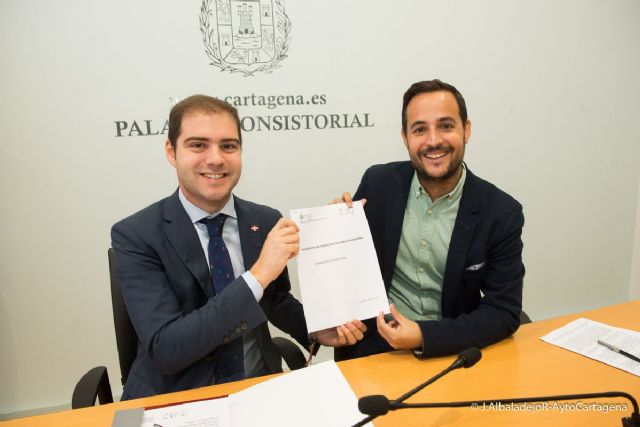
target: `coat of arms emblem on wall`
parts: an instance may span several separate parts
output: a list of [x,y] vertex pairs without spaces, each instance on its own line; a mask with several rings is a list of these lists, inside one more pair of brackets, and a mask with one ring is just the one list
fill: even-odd
[[243,73],[247,77],[259,72],[269,73],[279,66],[281,61],[285,58],[289,46],[291,25],[281,0],[203,0],[200,13],[200,29],[206,53],[212,64],[224,71]]

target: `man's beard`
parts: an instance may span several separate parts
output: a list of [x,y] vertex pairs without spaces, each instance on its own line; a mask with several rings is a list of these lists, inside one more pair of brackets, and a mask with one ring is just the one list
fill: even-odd
[[455,176],[459,170],[464,158],[465,148],[466,144],[461,145],[462,155],[458,158],[453,157],[454,150],[447,144],[448,148],[447,150],[448,155],[452,157],[448,168],[443,175],[436,176],[430,175],[420,160],[425,154],[436,151],[443,151],[444,144],[440,144],[417,153],[417,158],[410,156],[412,164],[420,181],[437,183],[440,182],[444,182]]

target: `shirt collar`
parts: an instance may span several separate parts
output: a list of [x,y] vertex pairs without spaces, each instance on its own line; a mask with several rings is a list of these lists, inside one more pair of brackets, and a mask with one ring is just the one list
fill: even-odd
[[179,198],[192,223],[197,223],[201,220],[208,217],[213,217],[221,213],[223,213],[230,217],[236,219],[236,213],[235,209],[234,196],[230,197],[228,201],[219,212],[212,214],[209,213],[190,202],[184,195],[180,188],[179,190]]
[[[454,201],[460,198],[461,196],[465,180],[466,180],[466,165],[463,161],[462,166],[462,171],[461,176],[458,182],[454,188],[451,192],[441,197],[437,200],[448,198],[450,201]],[[416,198],[420,198],[422,195],[429,197],[427,192],[424,189],[420,183],[416,172],[414,172],[412,180],[411,187],[414,193]]]

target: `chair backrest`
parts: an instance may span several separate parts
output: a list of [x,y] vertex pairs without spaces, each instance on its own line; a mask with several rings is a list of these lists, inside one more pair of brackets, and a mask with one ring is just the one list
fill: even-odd
[[106,367],[102,366],[98,366],[91,369],[79,380],[74,389],[71,405],[72,409],[90,407],[94,406],[97,397],[101,404],[114,403]]
[[523,310],[521,310],[520,317],[520,322],[521,324],[525,324],[532,323],[532,321],[525,311]]
[[109,247],[108,251],[112,304],[115,331],[121,374],[121,381],[123,386],[126,382],[130,369],[137,353],[138,342],[138,338],[127,311],[122,294],[122,286],[116,274],[116,267],[115,250]]

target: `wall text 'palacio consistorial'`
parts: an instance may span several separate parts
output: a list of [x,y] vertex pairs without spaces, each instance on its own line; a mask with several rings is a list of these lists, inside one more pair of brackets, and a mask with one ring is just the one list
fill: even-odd
[[[243,96],[235,95],[226,96],[220,98],[238,108],[241,116],[241,129],[245,132],[260,132],[341,129],[366,128],[375,126],[370,113],[358,112],[338,112],[316,113],[303,112],[290,114],[272,114],[271,112],[277,108],[323,106],[327,105],[327,96],[323,94],[309,95],[260,95],[252,94]],[[113,121],[115,137],[136,137],[168,134],[168,119],[163,119],[140,119],[118,120]],[[254,108],[266,109],[265,114],[251,115],[244,115],[242,110]],[[173,103],[178,99],[171,99]]]

